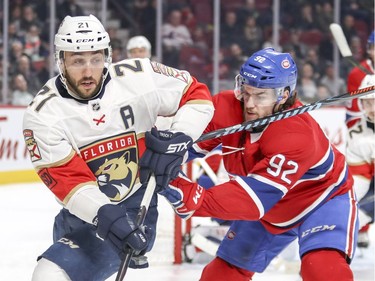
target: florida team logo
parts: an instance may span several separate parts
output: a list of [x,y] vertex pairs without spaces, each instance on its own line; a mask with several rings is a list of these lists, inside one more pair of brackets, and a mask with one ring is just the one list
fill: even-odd
[[138,171],[138,152],[135,132],[130,133],[126,133],[97,141],[96,142],[81,148],[81,155],[96,177],[100,190],[108,196],[111,201],[116,202],[120,202],[131,192],[136,180]]
[[31,161],[34,162],[38,161],[42,159],[40,151],[37,143],[34,137],[33,132],[32,130],[26,129],[23,132],[24,137],[26,145],[30,155]]
[[288,59],[284,59],[281,63],[281,65],[284,69],[288,69],[291,65],[290,66],[290,61]]

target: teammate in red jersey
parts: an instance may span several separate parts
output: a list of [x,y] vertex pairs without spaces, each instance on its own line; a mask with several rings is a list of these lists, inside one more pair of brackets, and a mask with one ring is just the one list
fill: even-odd
[[[231,175],[231,180],[206,190],[182,176],[170,182],[161,192],[170,202],[178,215],[184,218],[192,216],[207,216],[234,221],[218,249],[216,257],[203,270],[200,281],[249,281],[256,272],[263,272],[272,260],[289,244],[295,239],[299,240],[301,263],[301,275],[304,281],[353,280],[353,274],[349,266],[355,249],[358,229],[357,208],[353,187],[353,180],[348,170],[344,157],[329,141],[317,123],[310,115],[306,113],[275,122],[260,128],[227,135],[193,145],[196,154],[205,154],[222,143],[224,164],[226,169]],[[243,65],[236,79],[235,91],[225,91],[214,96],[215,114],[204,132],[208,132],[267,116],[276,112],[302,105],[296,98],[297,67],[290,54],[276,52],[271,47],[254,53]],[[152,149],[147,142],[146,136],[147,149]]]
[[[374,68],[375,49],[374,44],[375,31],[373,31],[368,38],[367,45],[366,59],[361,62],[361,65],[371,73],[375,73]],[[357,90],[366,76],[367,75],[360,67],[356,67],[351,70],[348,76],[347,81],[347,88],[349,92]],[[359,99],[353,99],[350,101],[348,101],[346,108],[347,110],[346,123],[349,128],[360,118],[363,114],[360,109],[359,103]]]

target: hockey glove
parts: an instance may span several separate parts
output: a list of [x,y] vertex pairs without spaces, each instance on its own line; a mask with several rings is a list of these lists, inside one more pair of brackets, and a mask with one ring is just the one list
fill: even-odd
[[133,222],[133,221],[127,214],[125,206],[119,205],[106,204],[99,208],[96,220],[94,222],[97,226],[97,233],[100,238],[109,241],[112,247],[121,258],[124,254],[124,250],[128,247],[139,253],[147,247],[148,243],[147,237],[140,227]]
[[143,184],[147,182],[150,174],[154,173],[156,181],[156,191],[158,192],[167,187],[169,182],[177,176],[185,154],[192,145],[193,143],[192,138],[180,132],[176,133],[172,133],[167,131],[159,131],[155,128],[151,128],[151,132],[146,132],[145,139],[146,150],[140,160],[140,180]]
[[167,199],[174,209],[175,213],[183,219],[187,219],[191,217],[194,213],[201,205],[204,199],[205,194],[206,190],[201,186],[196,183],[190,182],[187,178],[183,177],[179,177],[171,182],[170,181],[169,187],[165,189],[159,193]]

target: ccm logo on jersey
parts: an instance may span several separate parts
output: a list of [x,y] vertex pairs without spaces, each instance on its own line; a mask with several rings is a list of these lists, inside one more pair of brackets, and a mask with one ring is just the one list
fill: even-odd
[[331,231],[335,229],[336,227],[336,225],[330,225],[332,226],[327,225],[323,225],[321,226],[317,226],[307,230],[303,231],[302,236],[303,237],[304,237],[312,233],[324,231],[328,230]]
[[166,153],[174,153],[186,150],[188,149],[188,144],[191,142],[189,141],[187,142],[179,143],[175,144],[171,144],[169,145],[167,150]]

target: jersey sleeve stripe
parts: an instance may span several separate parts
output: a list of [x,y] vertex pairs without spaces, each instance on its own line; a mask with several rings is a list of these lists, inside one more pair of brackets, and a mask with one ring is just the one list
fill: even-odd
[[332,149],[329,149],[327,154],[325,155],[320,163],[307,171],[301,178],[302,181],[308,179],[318,179],[323,178],[331,169],[332,171],[334,160],[334,154]]
[[264,208],[262,202],[254,190],[244,181],[242,177],[236,175],[235,180],[247,193],[252,199],[258,209],[260,218],[264,216],[265,213]]
[[260,176],[256,176],[252,175],[251,177],[242,177],[243,181],[253,190],[261,202],[266,214],[286,193],[287,189],[279,184],[278,184],[265,178]]

